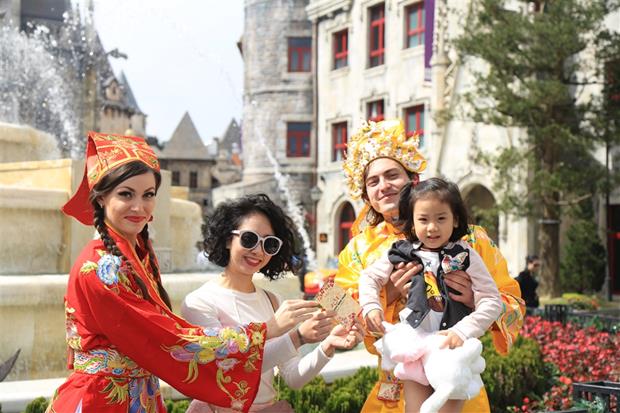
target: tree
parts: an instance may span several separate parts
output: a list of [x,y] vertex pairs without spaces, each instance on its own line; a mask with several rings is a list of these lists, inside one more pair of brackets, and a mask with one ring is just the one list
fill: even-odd
[[[496,154],[484,154],[481,158],[497,171],[494,187],[500,195],[498,207],[504,212],[537,218],[540,225],[538,239],[543,266],[541,274],[541,293],[559,295],[559,225],[564,214],[579,203],[591,200],[605,185],[605,166],[593,158],[593,151],[604,143],[618,141],[618,128],[609,126],[616,122],[604,106],[605,72],[605,62],[619,59],[620,41],[618,35],[605,28],[604,18],[618,7],[618,0],[567,0],[527,1],[473,0],[465,33],[454,42],[461,59],[471,67],[476,63],[486,62],[473,70],[474,83],[471,91],[463,95],[467,108],[466,115],[474,121],[522,129],[524,138],[513,146],[501,148]],[[517,5],[508,10],[506,4]]]
[[574,220],[566,235],[566,242],[563,247],[564,251],[563,258],[561,263],[560,282],[563,291],[567,292],[588,293],[599,291],[604,281],[606,252],[599,237],[592,235],[597,233],[596,223],[593,218],[593,212],[587,208],[579,208],[574,215]]

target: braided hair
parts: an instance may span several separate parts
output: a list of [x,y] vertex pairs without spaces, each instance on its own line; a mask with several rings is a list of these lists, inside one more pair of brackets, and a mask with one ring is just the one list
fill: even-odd
[[[115,241],[110,235],[107,227],[105,223],[105,212],[103,207],[99,204],[98,200],[109,193],[117,186],[129,178],[151,172],[154,174],[156,182],[156,192],[161,183],[161,176],[159,172],[153,170],[143,163],[138,161],[134,161],[120,166],[111,171],[98,182],[90,192],[89,199],[94,209],[94,216],[93,223],[105,247],[107,252],[118,257],[122,260],[126,260],[126,258],[117,245]],[[155,255],[151,244],[149,241],[148,224],[145,224],[144,229],[139,233],[149,253],[149,261],[157,286],[160,296],[169,309],[172,309],[170,299],[162,284],[158,266],[155,261]],[[141,292],[144,298],[152,301],[144,282],[138,275],[133,277]]]

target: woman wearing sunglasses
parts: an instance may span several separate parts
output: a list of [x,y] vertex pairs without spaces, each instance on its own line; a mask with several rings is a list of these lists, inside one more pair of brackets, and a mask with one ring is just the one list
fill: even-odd
[[[294,224],[288,216],[264,194],[247,196],[219,205],[208,221],[206,230],[205,249],[211,261],[225,268],[219,279],[210,281],[188,295],[183,302],[182,314],[189,321],[203,326],[219,328],[253,320],[269,320],[278,308],[289,305],[287,300],[281,303],[277,296],[256,286],[253,281],[254,273],[260,272],[273,281],[285,272],[294,270]],[[357,325],[350,332],[339,326],[334,327],[333,313],[317,311],[311,319],[305,321],[290,333],[266,342],[259,391],[249,411],[278,412],[284,413],[293,411],[286,401],[275,402],[276,392],[273,386],[274,367],[278,367],[279,373],[290,387],[299,388],[316,376],[333,355],[336,348],[351,349],[363,339]],[[202,402],[193,401],[187,413],[208,412],[224,412],[229,410]],[[304,357],[300,357],[297,349],[303,344],[321,342],[315,349]]]

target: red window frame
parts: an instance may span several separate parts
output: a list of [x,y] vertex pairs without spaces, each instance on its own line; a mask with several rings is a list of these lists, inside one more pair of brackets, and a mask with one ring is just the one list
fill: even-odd
[[333,38],[333,68],[337,69],[348,66],[348,29],[345,29],[338,32],[334,33]]
[[[421,45],[424,45],[425,27],[424,17],[425,13],[423,1],[419,1],[406,7],[405,11],[406,21],[406,47],[409,48]],[[417,24],[416,27],[412,29],[412,17],[416,19]]]
[[312,53],[311,37],[288,37],[288,72],[311,72],[311,57]]
[[348,127],[347,122],[340,122],[332,125],[332,136],[333,140],[332,153],[332,161],[342,161],[346,153],[348,131]]
[[385,33],[385,3],[381,3],[369,8],[369,66],[374,67],[384,64],[385,45],[385,41],[384,37]]
[[286,149],[287,157],[310,157],[310,140],[311,122],[287,122],[287,145]]
[[339,222],[338,229],[339,227],[338,251],[342,251],[346,246],[352,237],[351,230],[353,224],[355,220],[355,212],[352,206],[349,202],[346,202],[341,211],[339,217]]
[[367,120],[378,122],[384,120],[384,100],[382,99],[372,101],[367,103]]
[[424,105],[416,105],[405,109],[405,126],[408,137],[411,137],[416,131],[419,135],[420,139],[420,148],[424,143],[424,117],[425,113],[424,109]]

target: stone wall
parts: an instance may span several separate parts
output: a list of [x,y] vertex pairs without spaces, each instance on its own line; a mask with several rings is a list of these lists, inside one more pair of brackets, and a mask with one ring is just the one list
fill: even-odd
[[0,152],[0,162],[17,162],[35,160],[43,160],[60,158],[60,152],[55,138],[47,133],[37,130],[29,126],[9,124],[0,121],[0,145],[2,149]]
[[[6,381],[42,379],[67,376],[64,313],[63,298],[65,293],[68,275],[21,276],[0,276],[0,332],[0,362],[8,359],[17,349],[21,349],[21,354]],[[164,274],[162,278],[164,285],[172,300],[173,309],[178,311],[184,297],[207,281],[218,277],[218,273],[189,273],[187,274]],[[255,275],[257,285],[275,292],[284,298],[300,298],[298,278],[293,276],[271,282],[259,275]]]
[[172,236],[171,242],[172,254],[172,265],[175,271],[185,271],[197,269],[196,256],[199,250],[196,248],[196,244],[202,240],[201,226],[203,222],[200,208],[196,203],[179,199],[172,198],[171,203],[170,228]]
[[2,238],[0,252],[0,274],[25,273],[31,274],[54,273],[65,271],[65,262],[68,257],[64,235],[66,231],[65,224],[65,217],[59,208],[70,198],[66,191],[52,189],[46,190],[19,188],[0,186],[0,228],[2,228]]
[[288,72],[288,37],[312,37],[311,25],[305,12],[306,0],[285,1],[245,0],[245,24],[243,38],[244,82],[243,133],[244,172],[243,181],[250,181],[258,176],[272,175],[273,167],[268,158],[265,144],[286,172],[290,170],[308,173],[313,172],[315,144],[311,143],[312,148],[310,156],[306,158],[286,158],[286,122],[293,121],[313,122],[312,79],[312,72]]

